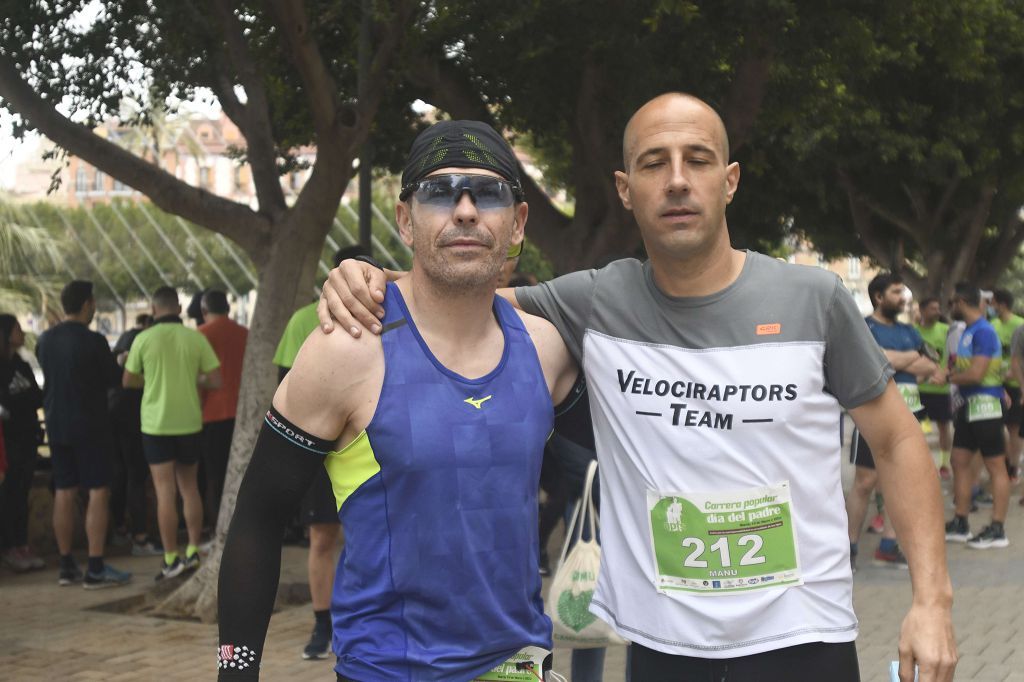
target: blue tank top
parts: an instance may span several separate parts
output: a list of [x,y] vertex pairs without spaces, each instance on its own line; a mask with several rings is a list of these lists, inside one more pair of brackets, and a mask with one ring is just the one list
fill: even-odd
[[543,612],[538,564],[538,488],[543,445],[553,426],[553,407],[536,351],[520,317],[506,301],[495,296],[493,309],[504,335],[504,351],[498,366],[485,376],[469,380],[447,369],[433,356],[416,328],[397,286],[387,285],[382,339],[386,371],[376,412],[364,432],[342,451],[330,453],[326,461],[344,530],[345,544],[336,576],[332,600],[333,648],[338,657],[336,671],[359,682],[441,680],[471,680],[530,644],[551,649],[551,622]]

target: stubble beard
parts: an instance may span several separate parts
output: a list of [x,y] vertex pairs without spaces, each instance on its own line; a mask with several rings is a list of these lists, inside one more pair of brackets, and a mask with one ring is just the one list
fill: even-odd
[[498,241],[488,256],[471,260],[452,257],[445,249],[421,242],[414,238],[414,249],[417,253],[419,263],[426,278],[437,291],[447,296],[462,296],[486,288],[493,290],[511,243],[511,233],[506,239]]

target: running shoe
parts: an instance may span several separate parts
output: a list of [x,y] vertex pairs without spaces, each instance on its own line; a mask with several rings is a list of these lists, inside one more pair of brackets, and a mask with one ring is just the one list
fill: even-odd
[[318,660],[325,657],[329,649],[331,641],[331,628],[330,621],[327,621],[326,627],[322,627],[319,623],[315,624],[309,640],[303,651],[302,657],[306,660]]
[[68,586],[82,582],[84,576],[81,570],[76,566],[69,568],[62,568],[59,570],[58,581],[58,585],[63,586]]
[[968,547],[975,549],[1004,548],[1008,547],[1009,543],[1003,528],[994,529],[992,525],[988,525],[979,533],[965,542]]
[[110,545],[120,548],[129,546],[132,544],[132,540],[131,536],[125,528],[117,528],[111,534]]
[[14,571],[18,573],[26,572],[32,570],[34,567],[28,558],[24,556],[19,548],[12,548],[3,554],[3,564],[7,566]]
[[109,565],[105,565],[103,570],[99,573],[94,573],[87,571],[83,580],[83,588],[88,589],[100,589],[112,587],[122,586],[130,582],[132,576],[131,572],[121,571]]
[[946,523],[945,530],[945,537],[948,542],[965,542],[971,538],[968,522],[965,518],[955,517],[950,521]]
[[952,479],[952,474],[950,468],[944,465],[939,468],[939,474],[941,479],[947,481]]
[[158,556],[163,554],[163,546],[147,536],[141,540],[134,540],[132,544],[132,548],[131,552],[132,556]]
[[993,505],[993,498],[991,494],[980,492],[972,497],[972,503],[982,508],[991,508]]
[[186,557],[183,563],[184,568],[184,572],[189,572],[198,569],[200,565],[200,556],[199,552],[198,552],[190,557]]
[[884,551],[880,548],[875,550],[873,561],[873,565],[878,566],[884,566],[901,569],[905,570],[909,568],[906,558],[897,544],[891,551]]
[[32,551],[30,547],[25,546],[21,548],[21,555],[29,564],[31,570],[43,569],[46,567],[46,563]]
[[177,577],[183,573],[185,569],[185,566],[180,557],[176,557],[173,562],[169,565],[162,561],[162,568],[155,578],[156,581],[160,581],[165,579]]
[[884,529],[884,518],[882,514],[876,514],[867,529],[868,533],[881,534]]

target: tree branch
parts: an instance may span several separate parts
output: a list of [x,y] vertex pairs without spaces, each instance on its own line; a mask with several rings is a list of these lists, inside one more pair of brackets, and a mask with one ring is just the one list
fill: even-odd
[[978,198],[969,215],[968,227],[959,240],[959,249],[953,262],[951,272],[955,281],[966,278],[971,271],[987,221],[992,202],[996,192],[996,187],[994,183],[983,186],[980,190]]
[[999,239],[993,249],[991,257],[984,261],[984,266],[977,274],[977,279],[982,286],[991,286],[1007,268],[1013,260],[1020,252],[1021,246],[1024,242],[1024,221],[1019,220],[1016,216],[1012,216],[1007,221],[1006,225],[1000,230]]
[[223,30],[224,43],[222,49],[224,67],[229,62],[238,76],[245,91],[247,102],[243,105],[235,97],[233,84],[226,69],[219,69],[215,90],[226,112],[239,127],[246,139],[247,146],[246,154],[253,172],[253,179],[261,210],[273,215],[278,215],[287,209],[277,169],[277,144],[274,137],[270,117],[270,109],[263,80],[258,72],[255,60],[245,40],[243,28],[228,0],[215,0],[214,5]]
[[384,88],[389,82],[389,71],[399,40],[406,32],[418,4],[404,0],[395,3],[390,20],[380,28],[376,47],[370,60],[368,83],[357,104],[357,118],[355,126],[358,133],[368,132],[384,94]]
[[855,186],[852,180],[847,176],[846,180],[849,184],[849,190],[855,192],[859,202],[873,213],[914,239],[919,246],[923,246],[928,237],[912,223],[900,217],[874,200]]
[[863,203],[862,196],[847,173],[842,169],[838,169],[839,182],[847,196],[852,220],[856,231],[861,242],[876,261],[893,269],[900,269],[903,264],[892,263],[892,254],[889,243],[883,240],[877,232],[872,221],[872,213]]
[[943,217],[948,209],[953,197],[961,182],[961,178],[958,174],[947,183],[942,196],[928,222],[933,225],[939,225],[943,224]]
[[918,188],[913,188],[906,183],[902,183],[902,187],[909,201],[916,220],[920,224],[926,222],[928,218],[927,202]]
[[324,147],[336,144],[338,105],[338,89],[325,63],[319,47],[310,30],[310,23],[302,0],[266,0],[275,17],[290,50],[291,59],[301,78],[309,102],[319,150],[326,151]]
[[25,81],[10,58],[0,55],[0,95],[10,107],[56,144],[106,173],[146,195],[159,207],[222,234],[238,243],[256,262],[270,239],[271,225],[267,217],[239,204],[190,185],[96,134],[84,126],[70,120],[58,112],[50,101],[44,99]]
[[746,37],[748,48],[736,71],[736,75],[731,84],[723,110],[723,116],[730,140],[730,150],[731,154],[742,148],[749,138],[763,101],[767,87],[770,70],[774,60],[774,47],[761,31],[755,31]]

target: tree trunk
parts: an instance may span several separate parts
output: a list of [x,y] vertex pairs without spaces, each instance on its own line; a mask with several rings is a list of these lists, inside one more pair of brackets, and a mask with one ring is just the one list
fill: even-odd
[[266,412],[276,388],[276,371],[272,361],[279,338],[296,305],[308,302],[310,293],[307,288],[319,256],[319,249],[330,226],[330,222],[315,228],[292,210],[281,224],[273,229],[274,241],[259,268],[258,298],[255,305],[244,358],[242,380],[234,433],[213,546],[197,573],[158,606],[157,612],[166,615],[199,617],[203,622],[215,622],[217,614],[217,582],[223,545],[234,509],[238,490]]

